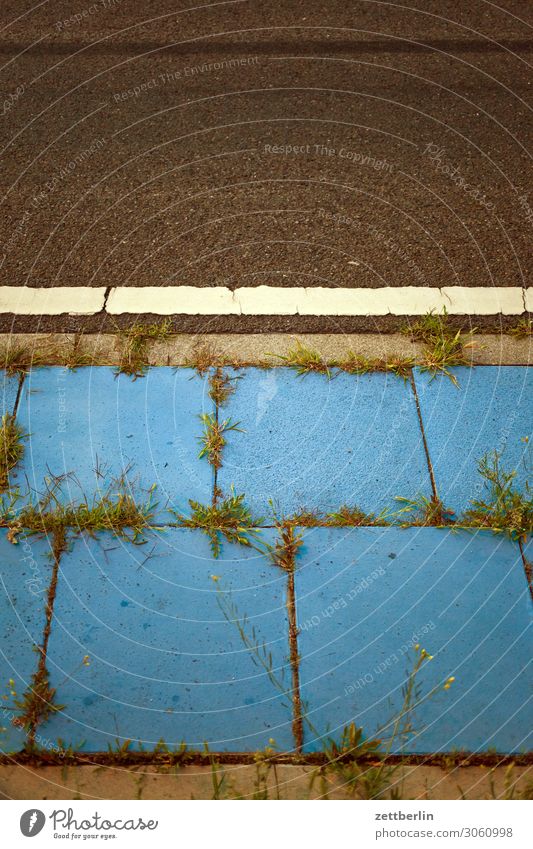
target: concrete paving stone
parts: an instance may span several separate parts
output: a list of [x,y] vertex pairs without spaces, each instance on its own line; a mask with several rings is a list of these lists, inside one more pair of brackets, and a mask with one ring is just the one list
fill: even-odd
[[[24,538],[19,536],[19,543],[15,545],[7,539],[8,529],[0,529],[0,621],[2,625],[2,638],[0,644],[0,753],[13,752],[22,749],[26,740],[25,731],[13,725],[12,721],[19,713],[14,702],[23,696],[30,684],[32,676],[37,670],[39,656],[33,648],[42,644],[46,618],[45,609],[48,589],[52,574],[52,562],[50,556],[50,547],[47,541],[36,537]],[[11,678],[15,684],[12,688],[8,683]]]
[[244,433],[230,433],[218,482],[225,491],[233,484],[238,492],[244,492],[255,513],[262,516],[269,514],[269,499],[273,500],[284,515],[305,508],[333,511],[345,502],[369,511],[395,506],[395,495],[413,495],[420,491],[430,495],[430,482],[413,393],[409,384],[398,378],[375,373],[359,377],[340,373],[330,380],[323,375],[314,374],[298,377],[292,369],[279,368],[265,371],[251,368],[240,372],[236,390],[224,408],[224,415],[239,423]]
[[516,469],[516,484],[523,488],[532,471],[530,438],[532,431],[531,402],[533,395],[533,372],[526,367],[515,366],[503,367],[484,366],[472,369],[464,367],[451,369],[459,382],[459,389],[445,376],[432,377],[415,370],[415,379],[429,452],[435,475],[438,493],[447,506],[459,513],[466,509],[471,499],[478,499],[488,494],[478,471],[478,462],[483,455],[495,449],[502,453],[502,467],[510,471]]
[[4,370],[0,370],[0,380],[1,384],[0,393],[0,411],[2,416],[7,413],[13,414],[15,406],[19,383],[19,379],[18,375],[14,376],[8,376]]
[[[142,547],[124,544],[107,534],[95,539],[79,538],[61,564],[48,657],[52,685],[58,687],[58,701],[66,705],[65,711],[54,715],[42,729],[50,739],[60,738],[86,751],[107,751],[109,745],[131,739],[133,748],[152,749],[162,737],[168,745],[177,746],[184,740],[191,749],[202,749],[206,740],[212,750],[254,750],[264,747],[272,736],[281,750],[293,749],[290,700],[277,690],[240,637],[236,624],[226,621],[217,601],[217,589],[236,605],[239,619],[248,616],[246,631],[250,638],[255,627],[257,640],[271,653],[274,672],[290,687],[291,678],[287,660],[286,575],[254,550],[225,544],[221,558],[213,561],[206,536],[197,530],[174,529],[152,538]],[[84,666],[81,659],[88,653],[91,665]]]
[[[212,800],[214,795],[211,767],[195,765],[176,768],[147,764],[132,766],[120,764],[116,766],[89,765],[80,766],[52,766],[0,765],[0,799],[56,799],[60,800],[127,799],[201,799]],[[397,790],[402,778],[405,799],[485,799],[504,798],[509,789],[508,764],[489,769],[482,766],[463,766],[453,769],[424,765],[408,765],[395,774],[394,781]],[[340,776],[330,775],[324,783],[316,777],[316,767],[278,764],[275,773],[272,768],[266,779],[269,799],[320,799],[326,792],[329,799],[350,799],[350,788],[343,785]],[[224,798],[253,798],[257,781],[257,766],[251,764],[219,765],[219,780],[225,777]],[[511,776],[511,784],[516,794],[525,793],[533,777],[533,768],[514,766]]]
[[[321,738],[328,735],[339,740],[342,728],[352,721],[364,729],[367,737],[388,736],[392,729],[379,732],[401,709],[408,668],[412,668],[417,642],[435,657],[420,672],[421,699],[435,686],[441,687],[450,675],[456,679],[448,691],[441,690],[414,712],[413,725],[417,733],[405,744],[404,752],[425,753],[459,750],[482,752],[491,749],[506,753],[528,751],[533,743],[530,600],[517,543],[485,531],[474,533],[434,529],[360,528],[352,529],[315,529],[306,533],[305,544],[296,573],[296,589],[302,697],[309,718]],[[306,723],[305,750],[319,750],[321,742]],[[402,741],[396,741],[391,751],[402,752]]]
[[77,500],[83,495],[91,499],[96,491],[104,492],[113,480],[127,470],[127,481],[135,496],[142,501],[151,485],[156,484],[157,521],[169,521],[167,506],[186,511],[189,497],[208,503],[212,496],[213,474],[207,461],[198,459],[199,445],[196,437],[203,431],[198,415],[214,408],[207,394],[207,382],[190,369],[152,368],[143,379],[134,380],[125,375],[115,376],[113,369],[104,367],[82,368],[75,371],[55,367],[34,369],[26,378],[19,406],[19,421],[30,435],[23,462],[12,476],[22,489],[42,493],[46,476],[74,473],[76,478],[64,481],[62,499]]
[[[276,362],[276,355],[286,355],[295,345],[295,336],[287,333],[212,333],[205,335],[192,333],[178,333],[166,340],[156,340],[149,345],[148,358],[151,366],[185,365],[198,348],[208,347],[231,360],[243,360],[252,365],[261,365],[265,360],[272,364]],[[91,356],[93,365],[115,365],[119,363],[121,343],[113,333],[86,333],[78,335],[65,333],[0,333],[0,348],[6,345],[21,346],[38,352],[47,365],[62,365],[65,355],[71,355],[76,343],[77,352]],[[369,357],[387,358],[396,356],[422,357],[424,345],[398,333],[369,333],[302,333],[297,336],[307,346],[317,350],[326,361],[346,358],[350,351]],[[532,361],[533,342],[531,337],[518,338],[504,333],[479,333],[475,335],[476,346],[465,351],[475,364],[498,365],[527,365]]]

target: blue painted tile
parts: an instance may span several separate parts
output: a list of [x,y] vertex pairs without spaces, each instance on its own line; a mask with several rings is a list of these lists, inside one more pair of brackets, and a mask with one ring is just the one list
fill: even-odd
[[503,452],[502,464],[510,470],[517,469],[517,485],[525,485],[526,471],[524,461],[529,462],[529,476],[531,476],[531,447],[522,440],[532,434],[533,371],[525,367],[485,367],[452,369],[460,384],[458,389],[447,377],[436,377],[433,381],[428,374],[415,373],[415,378],[428,447],[435,474],[438,492],[446,505],[458,512],[465,510],[471,498],[478,498],[483,494],[482,481],[477,470],[478,461],[484,454],[495,449]]
[[224,415],[241,422],[244,433],[230,432],[217,482],[226,491],[233,483],[238,492],[244,492],[257,515],[264,516],[269,513],[269,499],[273,499],[283,514],[291,513],[304,507],[330,512],[346,502],[368,511],[376,511],[395,504],[394,497],[398,495],[411,496],[421,491],[430,495],[430,483],[413,393],[410,386],[400,379],[380,374],[372,374],[361,377],[341,374],[329,381],[322,375],[309,375],[301,378],[288,368],[269,370],[247,369],[238,380],[236,390],[224,409]]
[[[529,750],[533,743],[530,601],[517,544],[484,531],[476,534],[435,529],[362,528],[358,529],[316,529],[307,533],[300,563],[296,573],[296,588],[302,697],[307,702],[309,718],[320,734],[339,738],[342,727],[353,721],[371,737],[400,710],[403,698],[401,690],[414,657],[412,646],[418,642],[435,658],[424,666],[420,679],[423,695],[452,675],[457,679],[448,692],[442,691],[417,709],[413,723],[418,732],[404,750],[418,753],[461,750],[513,752]],[[306,727],[306,749],[311,751],[321,747],[315,735]]]
[[[22,749],[27,738],[25,732],[12,724],[12,720],[17,713],[13,698],[21,697],[28,687],[33,675],[37,670],[39,656],[34,650],[34,646],[42,644],[46,618],[45,611],[48,588],[52,573],[52,562],[48,555],[50,551],[48,543],[35,537],[27,538],[20,537],[17,545],[8,542],[6,529],[0,529],[0,620],[1,626],[0,661],[0,752],[12,752]],[[14,680],[17,697],[10,696],[9,678]]]
[[0,370],[1,394],[0,413],[2,417],[6,413],[13,414],[19,385],[19,376],[8,376],[4,370]]
[[[274,668],[290,687],[290,670],[287,666],[286,575],[254,551],[225,544],[222,558],[213,561],[206,536],[197,531],[174,529],[150,540],[144,547],[123,544],[106,534],[97,540],[80,538],[62,560],[47,661],[53,686],[58,686],[58,700],[67,707],[46,724],[44,733],[51,739],[61,738],[88,751],[105,750],[118,739],[132,739],[134,748],[151,749],[161,737],[171,746],[184,741],[192,748],[201,749],[205,740],[213,750],[255,750],[265,746],[272,736],[281,749],[292,749],[291,705],[272,683],[241,640],[236,625],[226,621],[217,603],[217,589],[229,591],[241,617],[248,614],[247,634],[254,628],[272,656]],[[80,664],[85,653],[91,658],[89,667]]]
[[[112,480],[127,470],[128,483],[140,500],[143,491],[157,483],[156,499],[159,503],[158,520],[168,520],[167,505],[182,511],[188,509],[188,497],[208,503],[211,499],[213,479],[211,467],[205,460],[198,459],[198,436],[202,429],[198,416],[203,411],[211,411],[213,406],[206,392],[206,382],[189,369],[155,368],[149,370],[145,378],[134,381],[123,375],[116,377],[110,367],[81,368],[74,372],[59,368],[34,369],[26,379],[19,407],[19,421],[30,434],[24,461],[17,477],[22,487],[28,483],[34,492],[42,492],[45,477],[50,473],[57,475],[74,472],[77,479],[65,481],[62,497],[66,500],[79,500],[82,494],[90,498],[97,490],[105,491]],[[103,478],[96,473],[97,467],[105,474]]]

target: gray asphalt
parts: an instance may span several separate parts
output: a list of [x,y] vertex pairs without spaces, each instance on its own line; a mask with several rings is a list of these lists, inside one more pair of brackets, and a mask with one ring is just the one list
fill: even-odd
[[[2,148],[0,238],[0,285],[192,285],[389,286],[414,285],[531,286],[528,256],[533,215],[530,106],[533,7],[530,2],[508,0],[505,10],[490,2],[418,2],[418,10],[395,2],[228,2],[186,10],[186,3],[119,1],[46,2],[35,8],[20,1],[2,3],[0,144]],[[286,329],[278,319],[269,329]]]

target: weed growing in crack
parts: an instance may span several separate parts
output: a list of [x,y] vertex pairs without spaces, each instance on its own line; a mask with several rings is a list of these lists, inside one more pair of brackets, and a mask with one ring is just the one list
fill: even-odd
[[487,495],[485,499],[473,500],[461,519],[461,524],[475,528],[487,528],[496,533],[504,533],[512,539],[524,542],[533,532],[533,497],[528,479],[523,493],[515,487],[516,470],[506,471],[501,464],[501,453],[495,450],[485,455],[479,462],[478,469],[483,479]]
[[351,374],[363,375],[376,372],[389,373],[407,380],[408,379],[415,364],[415,360],[410,357],[395,356],[387,359],[377,358],[367,358],[362,355],[358,355],[350,351],[345,360],[335,361],[335,366],[342,371]]
[[[369,769],[375,769],[367,765],[369,756],[373,758],[379,763],[381,744],[381,739],[365,739],[363,729],[357,726],[353,722],[342,729],[339,745],[332,739],[324,744],[324,753],[326,757],[326,764],[313,771],[310,780],[310,791],[318,784],[320,793],[323,798],[329,798],[332,781],[336,783],[347,793],[350,798],[367,798],[368,788],[365,783]],[[382,793],[388,786],[387,782],[383,780],[379,789]]]
[[531,319],[522,318],[514,327],[506,331],[510,335],[516,338],[527,338],[533,336],[533,320]]
[[[443,527],[451,525],[455,523],[455,513],[451,509],[445,508],[442,501],[438,498],[434,496],[428,498],[421,493],[416,499],[410,499],[398,496],[395,500],[404,506],[393,514],[396,519],[400,519],[399,523],[401,527]],[[400,520],[402,516],[408,517],[403,521]]]
[[[406,682],[402,688],[403,701],[399,713],[378,730],[379,738],[366,739],[362,729],[351,723],[343,729],[339,744],[332,740],[325,743],[326,764],[315,771],[310,782],[312,787],[319,779],[323,796],[328,797],[328,780],[333,779],[335,789],[345,790],[350,798],[371,799],[391,799],[396,800],[404,798],[404,769],[401,763],[392,763],[388,758],[392,751],[399,746],[402,750],[416,732],[413,720],[415,710],[444,690],[449,690],[455,679],[451,676],[424,695],[418,680],[422,667],[433,658],[426,650],[416,644],[413,666],[407,674]],[[384,740],[381,735],[390,729],[390,735]]]
[[308,528],[321,526],[324,522],[324,516],[319,510],[302,508],[302,509],[286,518],[285,522],[291,525]]
[[156,341],[167,341],[172,334],[172,323],[169,318],[161,322],[150,325],[136,324],[129,328],[117,331],[117,336],[122,346],[120,361],[115,374],[125,374],[131,376],[134,380],[145,375],[148,368],[148,354],[150,344]]
[[476,329],[469,331],[470,340],[467,341],[461,330],[455,331],[449,327],[447,312],[444,308],[442,315],[435,315],[433,311],[424,316],[414,323],[403,328],[402,332],[411,337],[413,341],[420,341],[426,344],[422,359],[419,364],[420,372],[429,372],[434,377],[440,373],[445,375],[458,387],[458,381],[450,370],[454,366],[470,365],[471,361],[467,358],[466,349],[471,348],[475,345],[471,338]]
[[6,413],[2,418],[0,428],[0,493],[9,488],[9,473],[23,457],[24,451],[23,441],[26,437],[26,435],[16,422],[15,416]]
[[281,524],[303,527],[355,527],[386,526],[392,523],[388,519],[393,517],[385,507],[379,514],[366,513],[358,507],[344,504],[340,506],[337,511],[323,514],[318,510],[304,508],[283,520]]
[[[79,665],[61,681],[57,687],[51,687],[49,680],[49,674],[45,660],[45,649],[36,646],[34,650],[41,655],[37,671],[35,672],[27,689],[20,698],[16,692],[13,679],[9,680],[8,685],[15,708],[20,712],[12,721],[13,725],[30,732],[30,738],[32,738],[38,725],[47,721],[52,714],[64,710],[65,706],[56,702],[57,689],[66,681],[70,679],[76,670],[81,667],[86,667],[90,665],[90,656],[85,655]],[[30,739],[30,747],[33,741]],[[6,699],[10,697],[2,697]]]
[[48,669],[43,662],[34,674],[26,691],[20,698],[16,697],[16,693],[12,692],[15,707],[19,711],[19,715],[12,721],[14,725],[28,731],[33,729],[50,718],[51,715],[64,709],[65,705],[58,704],[55,700],[57,689],[50,686]]
[[219,353],[212,344],[206,343],[196,347],[191,356],[186,358],[184,364],[186,367],[195,369],[201,378],[212,368],[218,369],[230,364],[229,358]]
[[10,345],[0,351],[0,369],[4,369],[7,374],[11,376],[15,374],[25,374],[29,372],[32,367],[36,367],[44,363],[45,357],[39,352],[27,347],[18,346],[14,347]]
[[254,548],[260,551],[260,531],[257,527],[263,523],[261,519],[254,520],[250,510],[244,501],[244,494],[236,495],[232,488],[230,495],[217,501],[217,503],[205,505],[190,499],[191,516],[187,517],[171,510],[176,517],[178,526],[201,530],[209,537],[213,557],[218,558],[221,552],[221,537],[228,542]]
[[389,513],[388,509],[384,509],[377,515],[373,513],[368,514],[356,507],[351,507],[347,505],[342,505],[338,511],[326,514],[325,521],[325,525],[329,527],[338,527],[351,526],[355,527],[368,526],[385,526],[391,523],[388,522]]
[[279,533],[279,536],[274,545],[267,546],[268,554],[272,564],[282,569],[286,572],[293,573],[295,568],[295,563],[298,552],[303,544],[303,539],[301,533],[296,533],[292,523],[278,521],[277,525]]
[[100,531],[112,531],[119,536],[135,543],[142,541],[142,534],[147,530],[155,527],[153,523],[154,512],[157,505],[153,500],[155,485],[148,491],[148,496],[144,504],[138,504],[131,493],[120,491],[124,484],[122,480],[112,483],[104,494],[96,494],[91,502],[84,500],[77,502],[62,503],[60,498],[62,478],[58,478],[48,485],[47,490],[37,503],[23,506],[20,510],[16,510],[16,501],[12,500],[8,508],[10,512],[4,513],[0,519],[0,526],[9,527],[11,533],[10,541],[16,543],[18,534],[22,532],[30,534],[63,535],[67,528],[93,535]]
[[207,457],[209,463],[217,470],[221,468],[222,462],[222,453],[223,449],[227,443],[224,434],[231,431],[243,432],[238,423],[233,423],[230,418],[220,421],[217,419],[216,415],[209,413],[204,413],[199,415],[204,427],[204,433],[198,439],[203,445],[198,458]]
[[95,365],[95,356],[81,352],[74,347],[71,351],[67,352],[60,357],[60,363],[62,366],[70,371],[76,371],[78,368],[91,366]]
[[328,365],[318,352],[304,345],[300,340],[296,340],[296,346],[285,355],[277,355],[279,359],[283,361],[285,365],[296,370],[299,377],[309,373],[319,373],[324,374],[330,377],[330,369]]
[[235,387],[234,383],[237,378],[232,378],[221,368],[217,367],[210,376],[209,381],[209,396],[218,406],[222,406],[235,391]]
[[[422,358],[418,363],[420,370],[435,376],[439,373],[445,374],[454,384],[458,385],[455,375],[450,371],[451,367],[471,364],[466,353],[467,349],[474,346],[474,342],[466,337],[461,330],[455,331],[449,327],[447,313],[445,309],[441,315],[436,315],[432,312],[402,330],[415,341],[420,341],[426,344]],[[319,352],[308,347],[296,339],[296,346],[285,355],[278,356],[286,366],[295,369],[300,376],[313,372],[325,374],[330,377],[332,368],[348,373],[362,375],[376,372],[389,373],[407,380],[417,362],[414,357],[394,356],[386,358],[368,358],[350,351],[346,357],[328,362]],[[471,330],[467,336],[471,337],[475,330]]]

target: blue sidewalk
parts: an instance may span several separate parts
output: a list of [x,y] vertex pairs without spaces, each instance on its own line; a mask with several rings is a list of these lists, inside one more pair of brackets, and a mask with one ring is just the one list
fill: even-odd
[[[531,602],[523,559],[532,552],[518,540],[486,530],[398,526],[389,514],[400,506],[395,498],[440,498],[457,518],[484,489],[476,464],[484,453],[497,448],[507,469],[516,470],[516,487],[527,490],[533,378],[526,367],[455,369],[460,384],[414,372],[413,382],[384,374],[297,377],[289,368],[229,370],[234,391],[221,407],[210,398],[209,370],[202,378],[190,369],[153,368],[137,382],[102,366],[71,371],[51,366],[3,382],[3,412],[13,413],[26,433],[24,458],[10,473],[11,487],[20,489],[10,524],[57,480],[56,498],[66,504],[125,489],[141,503],[156,484],[154,526],[137,546],[110,531],[92,536],[69,528],[67,549],[53,555],[53,538],[29,537],[0,529],[1,686],[0,751],[19,752],[29,741],[52,753],[62,745],[89,753],[123,745],[152,751],[162,739],[168,747],[243,752],[264,748],[273,738],[280,751],[317,752],[353,721],[369,736],[388,739],[391,718],[402,709],[402,690],[418,644],[434,656],[420,672],[421,693],[438,692],[413,710],[414,733],[392,744],[391,752],[526,752],[532,748]],[[243,494],[259,528],[259,549],[222,541],[222,555],[215,560],[206,533],[176,526],[176,513],[191,516],[190,500],[209,507],[231,493]],[[55,704],[63,706],[25,730],[16,725],[20,701],[44,661]],[[281,538],[272,513],[280,520],[290,518],[302,540],[291,575],[274,563],[266,548]],[[226,431],[220,469],[199,457],[204,413],[239,427]],[[324,518],[345,504],[372,515],[388,509],[391,527],[325,527]],[[296,513],[315,517],[318,527],[300,527]],[[294,611],[299,633],[290,628]]]

